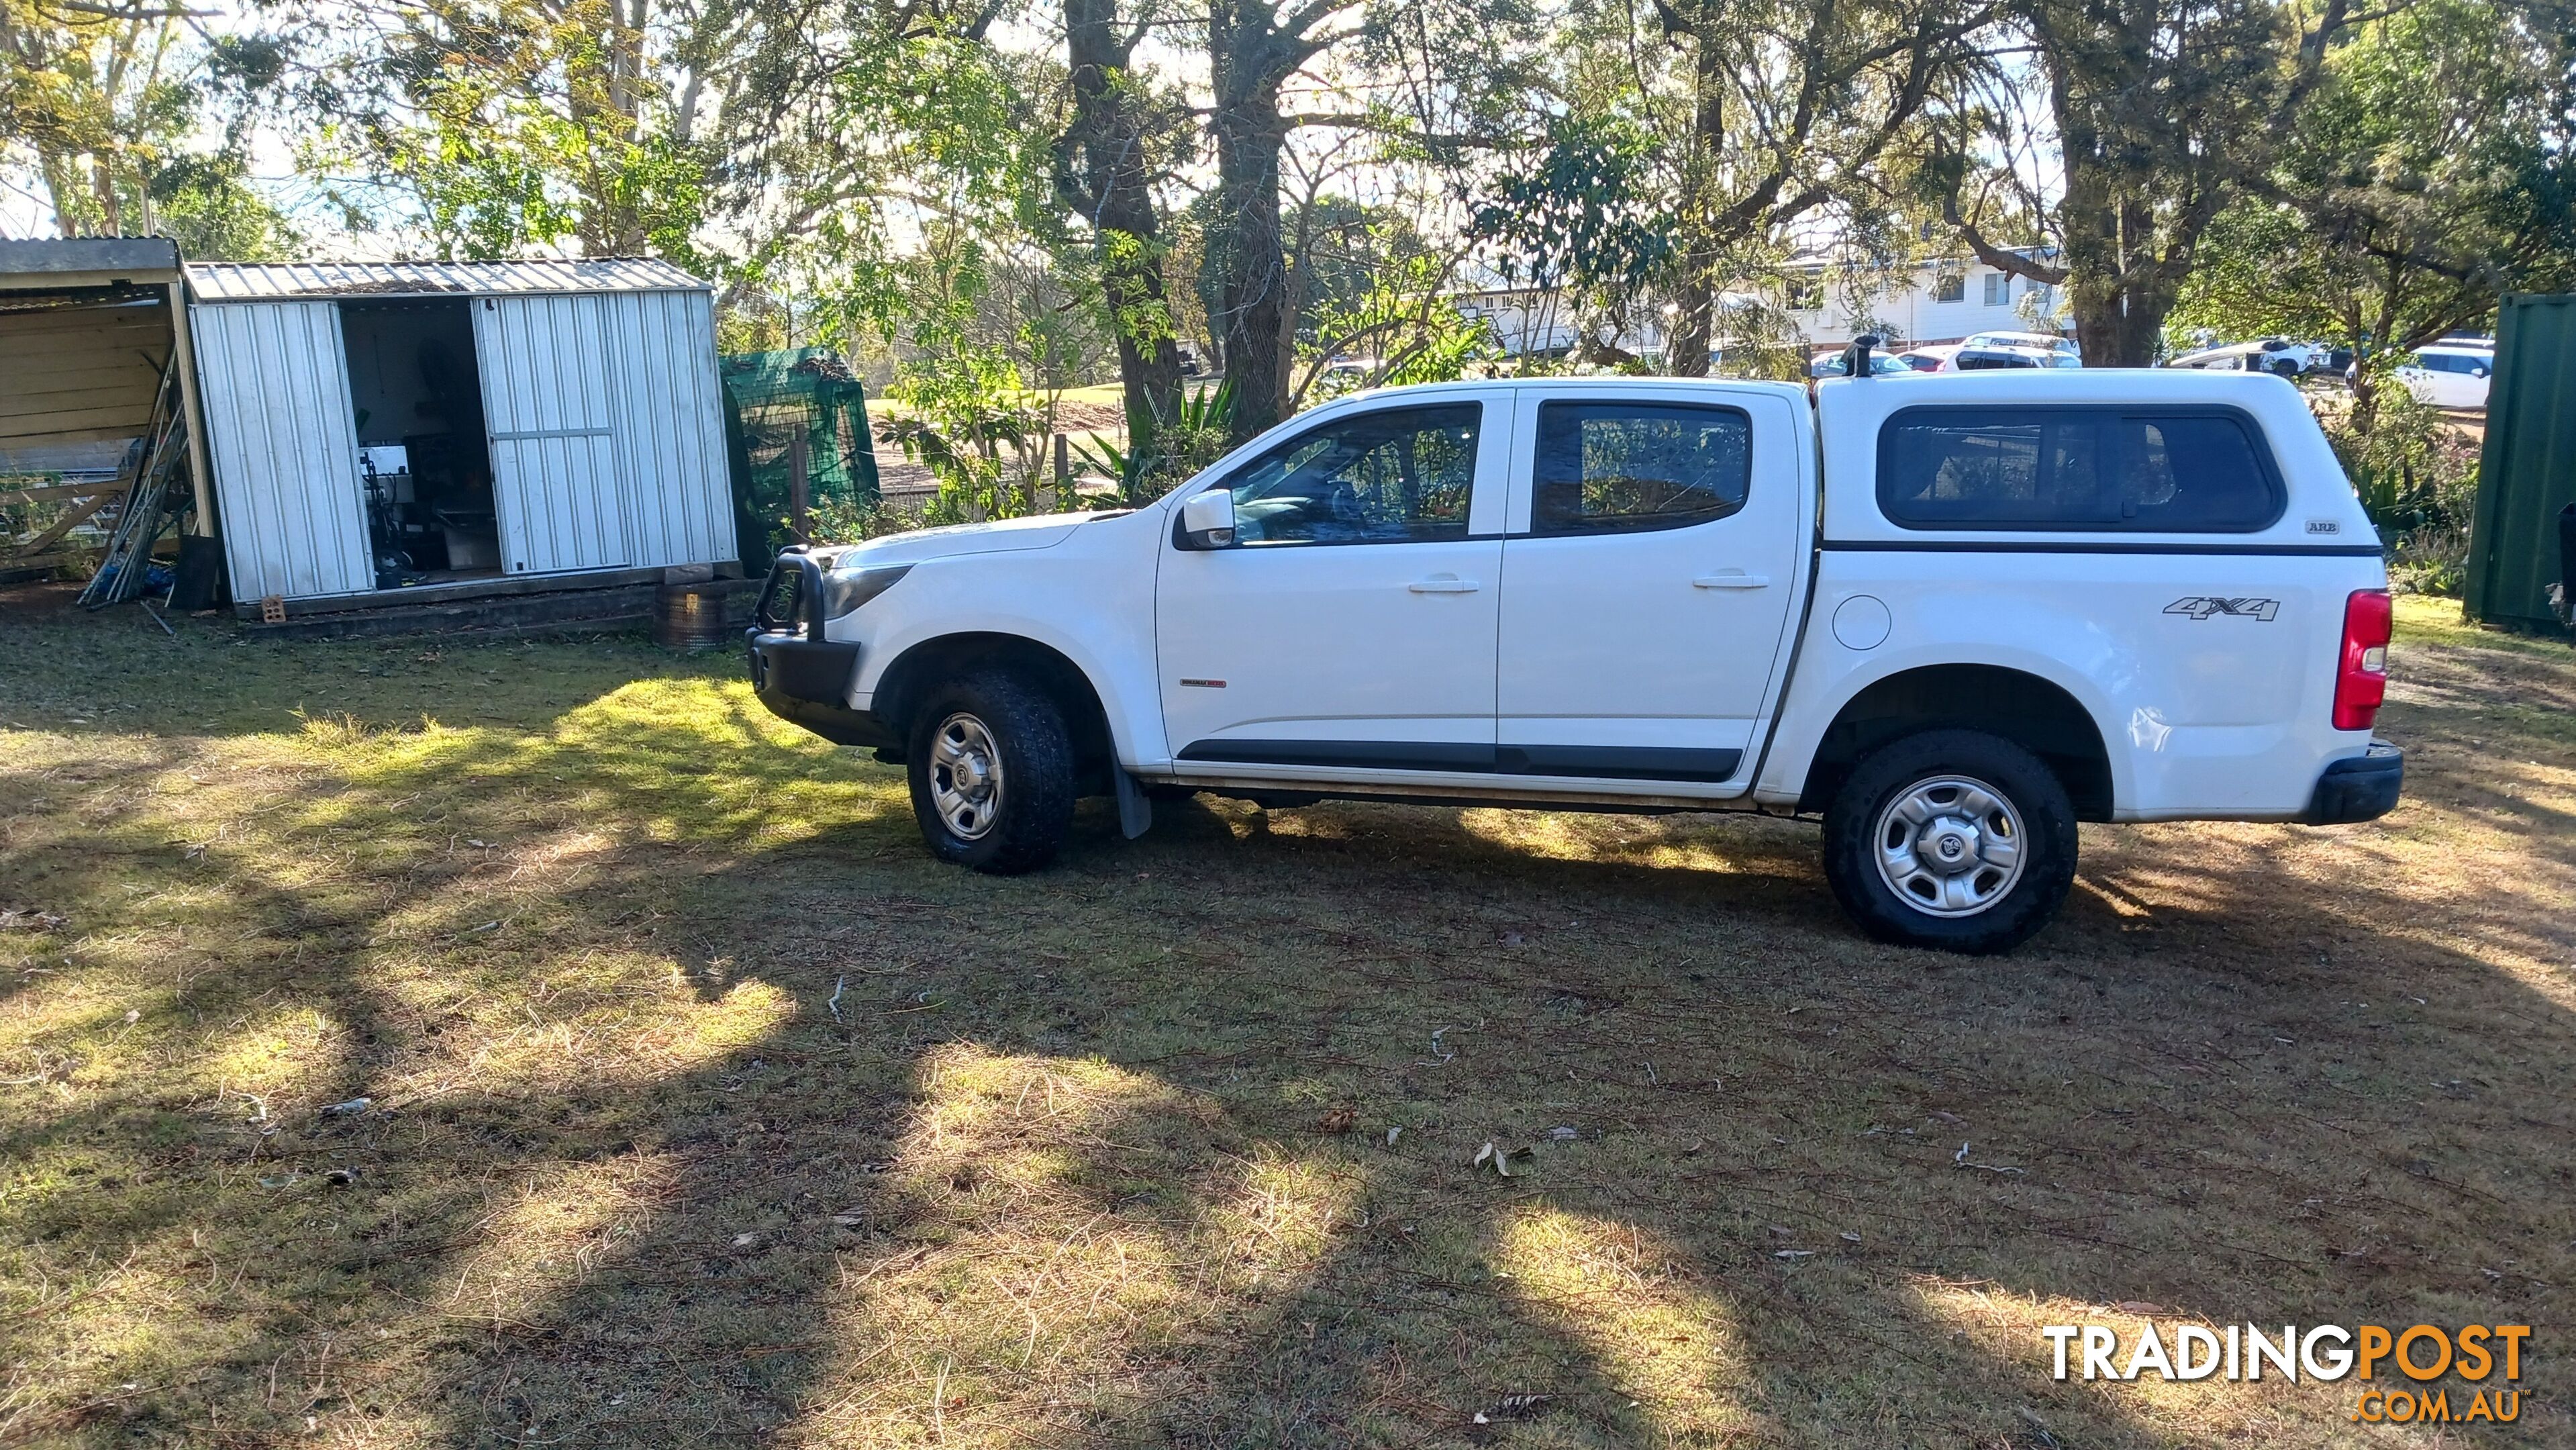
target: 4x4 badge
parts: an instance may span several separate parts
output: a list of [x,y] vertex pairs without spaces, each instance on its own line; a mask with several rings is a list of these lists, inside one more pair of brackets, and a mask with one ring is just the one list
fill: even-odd
[[2198,621],[2221,615],[2249,617],[2266,622],[2275,619],[2279,606],[2278,600],[2266,598],[2229,598],[2205,596],[2194,596],[2177,600],[2164,609],[2163,613],[2186,615]]

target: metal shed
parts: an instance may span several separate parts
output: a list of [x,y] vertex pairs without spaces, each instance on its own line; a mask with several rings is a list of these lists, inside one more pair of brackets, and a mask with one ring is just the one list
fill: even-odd
[[637,576],[664,568],[737,560],[709,284],[657,260],[607,259],[473,263],[188,264],[189,311],[216,503],[234,598],[385,603],[508,592],[557,576]]
[[2513,628],[2555,632],[2559,627],[2548,602],[2548,585],[2560,578],[2558,514],[2576,500],[2576,295],[2507,294],[2500,305],[2497,359],[2491,387],[2464,602],[2470,618]]

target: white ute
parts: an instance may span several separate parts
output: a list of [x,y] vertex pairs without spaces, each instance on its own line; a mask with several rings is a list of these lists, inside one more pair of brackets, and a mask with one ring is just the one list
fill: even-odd
[[2154,370],[2035,370],[1896,381],[1860,376],[1817,386],[1698,380],[1564,379],[1437,384],[1354,395],[1294,417],[1144,508],[931,530],[781,556],[749,639],[753,682],[770,710],[821,735],[906,765],[920,829],[940,857],[991,872],[1030,871],[1056,853],[1079,795],[1116,795],[1128,835],[1147,828],[1153,796],[1206,791],[1287,806],[1335,796],[1460,804],[1821,815],[1831,889],[1860,925],[1882,940],[1968,952],[2008,950],[2047,923],[2071,886],[2079,821],[2250,820],[2327,824],[2375,819],[2398,801],[2403,757],[2373,737],[2391,616],[2377,539],[2307,406],[2280,378]]

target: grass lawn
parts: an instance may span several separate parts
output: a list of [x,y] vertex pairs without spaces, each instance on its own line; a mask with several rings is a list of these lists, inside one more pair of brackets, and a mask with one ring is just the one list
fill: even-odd
[[[529,642],[246,643],[226,624],[73,614],[25,603],[0,615],[0,909],[0,1400],[0,1442],[81,1445],[2295,1446],[2576,1443],[2576,654],[2463,628],[2450,605],[2404,602],[2386,733],[2410,749],[2407,804],[2370,827],[2085,827],[2085,866],[2063,919],[2015,957],[1976,962],[1868,945],[1835,912],[1802,823],[1341,806],[1273,812],[1202,798],[1128,844],[1094,802],[1057,868],[1007,881],[936,866],[919,848],[899,774],[775,723],[749,696],[730,654],[683,660],[626,637]],[[2500,1431],[2353,1424],[2358,1385],[2054,1383],[2042,1323],[2530,1323],[2521,1422]]]

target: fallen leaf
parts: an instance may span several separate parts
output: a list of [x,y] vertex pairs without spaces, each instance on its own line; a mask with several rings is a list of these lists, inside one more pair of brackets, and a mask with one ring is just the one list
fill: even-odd
[[1934,1111],[1928,1115],[1929,1120],[1937,1122],[1950,1126],[1965,1126],[1965,1120],[1957,1115],[1944,1111]]
[[1335,1105],[1323,1114],[1317,1124],[1318,1130],[1327,1134],[1345,1134],[1351,1131],[1356,1122],[1356,1108],[1346,1103]]

